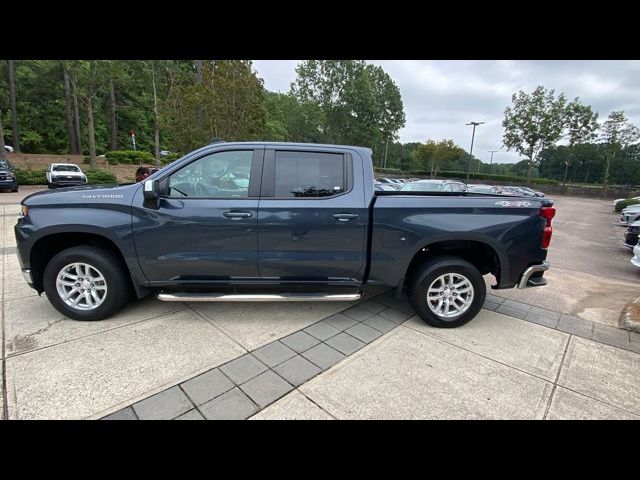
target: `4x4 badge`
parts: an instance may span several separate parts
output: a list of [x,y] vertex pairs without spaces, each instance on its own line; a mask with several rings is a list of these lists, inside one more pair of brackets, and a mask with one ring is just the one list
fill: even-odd
[[496,204],[495,205],[506,207],[528,207],[532,205],[531,202],[527,201],[498,201],[494,203]]

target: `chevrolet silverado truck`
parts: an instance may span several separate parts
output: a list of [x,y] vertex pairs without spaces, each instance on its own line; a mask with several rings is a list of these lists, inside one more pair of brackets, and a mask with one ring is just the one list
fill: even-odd
[[452,192],[375,191],[370,148],[332,145],[328,144],[256,143],[217,143],[201,148],[170,164],[138,184],[74,187],[35,193],[22,200],[22,213],[15,227],[18,255],[25,280],[40,294],[44,292],[54,308],[75,320],[101,320],[117,312],[133,295],[139,299],[151,294],[164,301],[356,301],[371,287],[391,287],[399,298],[405,291],[416,313],[431,326],[456,327],[472,320],[485,302],[486,288],[483,275],[492,274],[495,279],[494,289],[521,288],[545,285],[546,259],[555,211],[551,199]]

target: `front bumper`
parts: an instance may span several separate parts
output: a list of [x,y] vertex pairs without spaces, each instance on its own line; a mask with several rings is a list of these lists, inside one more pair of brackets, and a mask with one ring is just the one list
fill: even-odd
[[12,180],[0,180],[0,189],[14,189],[18,187],[18,183],[16,178]]
[[522,289],[530,287],[543,286],[547,284],[547,281],[543,277],[544,272],[548,270],[550,266],[549,262],[544,261],[540,264],[532,265],[525,269],[521,276],[517,286],[518,289]]
[[623,225],[628,225],[636,220],[638,216],[637,214],[621,214],[620,219],[620,224]]
[[51,187],[61,187],[79,186],[86,185],[87,181],[81,178],[71,178],[57,177],[53,177],[49,183]]

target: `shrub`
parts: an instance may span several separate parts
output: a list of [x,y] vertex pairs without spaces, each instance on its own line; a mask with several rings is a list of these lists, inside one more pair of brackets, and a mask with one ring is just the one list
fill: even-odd
[[640,200],[628,199],[616,203],[615,207],[615,211],[617,212],[621,212],[626,207],[631,205],[640,204]]
[[183,154],[179,153],[170,153],[161,158],[161,160],[164,160],[163,163],[169,163],[184,156]]
[[116,177],[113,173],[99,170],[95,169],[90,169],[85,172],[89,184],[114,184],[118,183]]
[[123,150],[118,151],[111,151],[106,153],[105,155],[109,164],[134,164],[151,163],[155,161],[154,156],[150,153],[145,151]]
[[19,185],[46,185],[47,183],[45,172],[43,169],[33,170],[16,169],[16,174]]

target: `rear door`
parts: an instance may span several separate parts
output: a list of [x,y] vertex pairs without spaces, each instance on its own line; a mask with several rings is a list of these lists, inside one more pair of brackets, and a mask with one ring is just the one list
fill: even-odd
[[[340,149],[309,150],[292,147],[265,151],[261,196],[258,217],[258,264],[261,280],[310,284],[358,284],[363,280],[365,265],[367,210],[364,200],[362,166],[354,161],[352,154]],[[354,173],[354,165],[360,166],[360,171]]]

